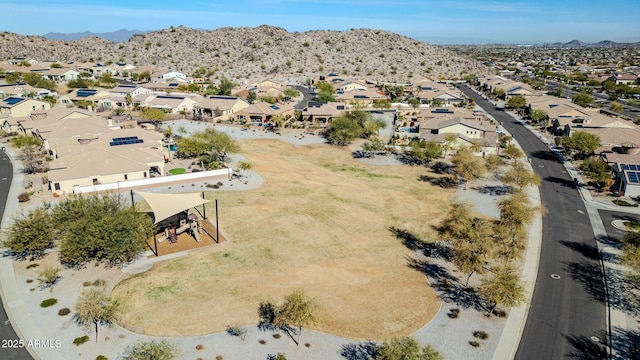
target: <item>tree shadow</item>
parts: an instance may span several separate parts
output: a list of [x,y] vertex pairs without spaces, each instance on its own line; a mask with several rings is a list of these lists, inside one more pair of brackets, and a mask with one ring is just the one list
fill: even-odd
[[407,266],[424,274],[428,277],[430,283],[438,295],[444,302],[451,303],[463,308],[471,308],[480,311],[486,310],[486,306],[474,289],[465,287],[460,283],[459,278],[452,275],[443,267],[437,264],[430,263],[429,261],[410,257],[406,257],[407,262]]
[[415,235],[405,230],[399,229],[393,226],[388,228],[389,231],[392,232],[395,237],[401,240],[404,246],[413,251],[423,250],[426,245],[426,243]]
[[414,156],[412,156],[406,153],[397,153],[399,154],[395,154],[395,156],[396,160],[397,160],[403,164],[413,166],[427,166],[430,160],[422,160]]
[[637,294],[638,290],[637,286],[627,277],[625,272],[617,269],[607,268],[607,280],[609,295],[609,302],[611,307],[621,311],[628,315],[636,317],[640,315],[640,298]]
[[564,264],[565,270],[569,273],[572,278],[582,284],[586,292],[595,300],[604,303],[606,299],[603,279],[602,268],[598,262],[585,262],[568,262]]
[[367,360],[374,359],[376,354],[377,347],[377,343],[370,341],[362,343],[354,343],[343,345],[340,351],[341,356],[348,360]]
[[560,162],[556,154],[555,154],[551,151],[542,151],[538,150],[531,153],[531,157],[538,159],[552,161],[556,162]]
[[436,177],[425,175],[423,175],[418,178],[418,180],[423,182],[427,182],[435,186],[443,188],[456,188],[459,183],[457,179],[453,177],[449,176],[440,177]]
[[594,246],[586,244],[573,241],[569,241],[561,240],[560,244],[573,250],[579,253],[585,257],[591,260],[599,260],[599,256],[598,249]]
[[473,188],[479,192],[479,193],[493,196],[508,195],[514,193],[514,189],[511,186],[507,185],[500,185],[496,186],[483,186],[475,188]]
[[550,177],[546,177],[542,180],[546,181],[559,184],[563,186],[573,188],[574,184],[573,180],[567,179],[563,179],[558,177],[552,176],[548,176]]
[[[585,336],[563,335],[568,342],[573,347],[572,351],[565,355],[570,358],[584,360],[603,360],[607,359],[607,348],[605,343],[593,341],[592,339]],[[605,342],[606,337],[598,338]]]
[[615,359],[619,359],[640,360],[640,332],[634,330],[630,330],[614,327],[611,336],[612,347],[616,354]]
[[449,164],[441,161],[440,161],[433,163],[431,166],[432,171],[433,171],[437,174],[454,174],[455,172],[455,167],[453,164]]

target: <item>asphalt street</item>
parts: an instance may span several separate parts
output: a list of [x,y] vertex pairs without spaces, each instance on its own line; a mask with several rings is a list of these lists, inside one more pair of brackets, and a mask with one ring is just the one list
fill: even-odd
[[[31,360],[32,358],[24,347],[20,347],[19,339],[8,319],[3,303],[0,307],[0,359],[7,360]],[[13,167],[7,155],[4,151],[0,150],[0,222],[4,214],[5,207],[9,192],[13,175]],[[1,224],[3,228],[7,224]]]
[[573,180],[555,154],[535,135],[505,112],[496,110],[493,105],[463,84],[462,91],[498,121],[516,139],[530,159],[534,170],[542,179],[540,190],[542,203],[549,212],[543,217],[543,237],[537,279],[527,320],[515,358],[523,359],[601,358],[606,352],[602,343],[606,338],[605,304],[603,281],[595,237],[582,199],[573,185]]

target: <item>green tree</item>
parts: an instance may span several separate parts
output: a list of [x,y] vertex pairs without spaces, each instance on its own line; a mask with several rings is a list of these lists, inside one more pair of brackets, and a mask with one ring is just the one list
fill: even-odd
[[509,197],[500,201],[498,204],[500,211],[500,218],[495,227],[496,239],[497,243],[494,249],[496,257],[503,259],[505,263],[516,258],[520,258],[525,248],[528,237],[526,226],[532,222],[537,209],[534,207],[526,194],[522,192],[516,192]]
[[466,287],[471,277],[475,272],[484,273],[484,266],[486,261],[489,257],[491,249],[491,238],[493,234],[491,224],[487,220],[476,217],[470,209],[470,204],[462,202],[463,203],[454,203],[443,220],[437,228],[440,238],[451,243],[453,250],[453,263],[462,271],[468,274],[465,285]]
[[60,243],[60,250],[59,254],[61,263],[74,267],[80,267],[90,261],[103,262],[111,266],[120,266],[131,261],[144,251],[147,239],[153,235],[154,227],[150,217],[143,213],[136,211],[125,203],[119,194],[113,193],[87,196],[76,195],[60,202],[53,208],[51,214]]
[[582,107],[586,107],[593,103],[594,99],[589,95],[581,93],[579,93],[572,96],[572,102]]
[[503,151],[503,155],[510,159],[515,159],[522,158],[524,155],[523,151],[515,145],[513,144],[508,144]]
[[375,99],[373,102],[373,107],[377,109],[390,109],[391,107],[391,101],[387,99]]
[[177,345],[167,340],[163,339],[161,340],[140,341],[132,345],[129,345],[120,356],[119,358],[123,360],[172,360],[180,358],[180,351]]
[[497,88],[493,90],[493,93],[497,99],[499,99],[503,100],[506,98],[506,94],[505,90],[500,88]]
[[508,98],[506,105],[509,108],[516,109],[521,109],[525,107],[526,105],[526,100],[524,96],[520,95],[515,95]]
[[585,172],[585,174],[595,182],[597,183],[599,188],[605,187],[607,183],[612,178],[611,168],[602,158],[598,157],[592,157],[583,161],[580,165],[580,169]]
[[494,171],[498,169],[498,167],[504,164],[504,160],[499,156],[494,154],[490,154],[486,156],[485,161],[485,165],[488,171]]
[[407,337],[399,339],[395,339],[382,343],[376,350],[374,359],[379,360],[444,360],[443,356],[429,345],[421,348],[418,342],[413,337]]
[[361,146],[362,150],[367,151],[380,151],[384,150],[386,145],[384,141],[383,141],[379,138],[375,136],[373,136],[366,142]]
[[98,340],[98,336],[99,326],[105,326],[109,327],[118,319],[120,312],[120,303],[116,300],[110,299],[104,288],[93,288],[93,287],[83,291],[80,296],[76,304],[75,309],[76,313],[74,316],[74,321],[87,330],[94,329],[96,334],[96,343]]
[[417,140],[419,141],[411,141],[410,146],[409,154],[413,157],[416,162],[427,165],[431,160],[443,157],[443,146],[439,143],[432,141]]
[[331,144],[345,146],[360,136],[364,130],[357,121],[357,120],[344,115],[340,115],[332,120],[327,129],[327,139]]
[[578,131],[572,133],[569,137],[565,137],[561,139],[561,144],[566,149],[573,152],[577,152],[580,158],[584,158],[589,155],[593,154],[601,145],[601,140],[597,135],[593,134],[583,131]]
[[56,105],[57,104],[57,100],[54,96],[50,95],[46,95],[42,97],[41,100],[46,102],[50,104],[51,106],[52,107]]
[[20,259],[33,258],[39,258],[43,257],[47,249],[53,248],[54,244],[54,225],[49,211],[45,207],[40,207],[27,213],[22,212],[15,216],[8,230],[6,238],[2,243],[3,247],[8,248],[10,253]]
[[491,277],[483,279],[479,292],[480,296],[490,303],[489,313],[492,314],[498,304],[510,307],[519,305],[524,299],[524,289],[518,276],[510,265],[495,268]]
[[164,120],[166,116],[166,114],[163,110],[155,108],[144,107],[142,110],[141,115],[142,118],[147,120],[151,120],[160,121]]
[[506,173],[502,179],[504,183],[511,185],[516,186],[519,191],[522,191],[525,187],[530,186],[540,186],[541,180],[539,176],[530,170],[520,161],[516,161],[512,166]]
[[364,133],[367,137],[373,134],[379,134],[379,130],[387,128],[387,123],[383,119],[378,117],[374,118],[368,114],[364,114],[365,120],[363,125]]
[[99,78],[99,83],[106,87],[113,87],[117,84],[117,80],[113,78],[113,76],[109,73],[104,73],[100,79]]
[[540,126],[541,125],[546,126],[547,124],[548,118],[548,114],[543,110],[535,109],[530,112],[529,116],[533,124],[536,125]]
[[610,110],[616,112],[621,112],[624,110],[624,106],[620,103],[616,101],[612,101],[610,105]]
[[443,136],[445,141],[443,145],[444,155],[447,155],[448,151],[453,149],[454,148],[458,138],[458,134],[454,133],[447,133]]
[[283,92],[284,95],[290,98],[295,98],[299,96],[300,94],[300,93],[297,89],[291,88],[286,88]]
[[315,85],[318,90],[317,99],[319,101],[327,102],[331,102],[335,101],[335,96],[334,98],[335,90],[335,89],[332,84],[322,81],[318,81]]
[[314,312],[317,307],[317,305],[314,300],[307,295],[301,290],[296,290],[285,297],[284,304],[278,308],[278,312],[274,321],[274,325],[281,327],[292,325],[298,327],[298,338],[295,344],[299,345],[303,326],[312,325],[317,324],[317,319]]
[[227,155],[238,152],[241,149],[235,140],[225,133],[220,132],[212,128],[207,128],[205,131],[193,133],[190,137],[183,137],[176,140],[177,149],[188,156],[195,157],[209,154],[215,157],[219,162],[225,162]]
[[470,148],[463,148],[458,150],[454,156],[451,159],[456,168],[456,172],[461,178],[465,180],[465,190],[467,187],[467,182],[480,177],[486,172],[486,168],[483,159],[473,155]]
[[151,72],[149,71],[145,71],[143,72],[138,74],[138,78],[139,80],[143,80],[150,81],[151,79]]
[[253,103],[254,103],[257,98],[255,91],[250,90],[248,93],[247,97],[247,101],[252,104]]
[[237,169],[240,171],[249,171],[252,167],[252,165],[247,161],[242,161],[238,163]]

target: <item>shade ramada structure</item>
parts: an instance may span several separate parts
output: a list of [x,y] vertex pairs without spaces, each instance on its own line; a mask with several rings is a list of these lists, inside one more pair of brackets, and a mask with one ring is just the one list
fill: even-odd
[[151,208],[154,215],[154,220],[155,224],[176,214],[194,207],[201,205],[210,201],[202,198],[201,193],[184,193],[174,194],[158,193],[142,192],[138,191],[137,193],[148,203]]

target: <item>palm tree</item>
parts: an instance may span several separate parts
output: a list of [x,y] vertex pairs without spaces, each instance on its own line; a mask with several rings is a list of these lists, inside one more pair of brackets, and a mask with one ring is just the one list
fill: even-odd
[[127,106],[128,112],[128,118],[130,121],[131,117],[132,106],[133,102],[132,97],[130,93],[127,93],[125,96],[125,102]]

